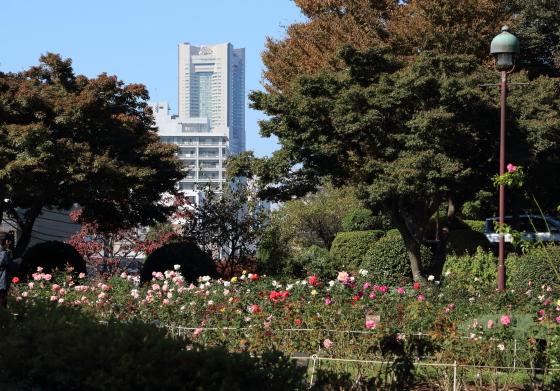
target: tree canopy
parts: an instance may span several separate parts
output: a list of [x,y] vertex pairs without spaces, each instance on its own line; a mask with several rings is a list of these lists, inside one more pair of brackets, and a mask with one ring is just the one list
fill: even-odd
[[[175,184],[183,175],[181,162],[174,156],[175,147],[159,142],[152,116],[145,102],[149,97],[146,88],[140,84],[125,85],[115,77],[103,73],[92,79],[74,74],[70,59],[64,60],[59,55],[48,53],[40,57],[40,64],[18,73],[0,73],[0,189],[2,209],[14,217],[23,232],[15,251],[20,255],[28,244],[34,222],[43,208],[63,210],[78,202],[83,208],[82,221],[96,221],[105,231],[140,224],[146,225],[164,219],[170,208],[156,202],[164,192],[173,192]],[[18,207],[25,210],[23,216],[17,214]]]
[[[303,195],[323,177],[331,178],[334,183],[356,185],[361,198],[372,207],[380,204],[401,233],[410,256],[413,274],[417,280],[426,278],[419,257],[425,224],[444,200],[453,209],[480,188],[496,172],[499,137],[492,130],[499,129],[499,102],[497,89],[483,89],[477,86],[496,78],[495,72],[481,66],[477,57],[440,54],[428,51],[418,54],[413,61],[402,62],[385,48],[358,49],[346,44],[339,49],[338,55],[344,64],[343,70],[335,72],[327,68],[310,75],[300,75],[290,86],[288,92],[276,93],[254,92],[249,96],[253,107],[272,117],[260,123],[262,135],[278,135],[282,148],[270,158],[254,159],[249,153],[235,160],[231,172],[260,175],[264,196],[286,199],[289,194]],[[522,92],[517,92],[512,102],[512,113],[508,127],[512,142],[519,146],[527,163],[539,160],[539,156],[557,150],[558,100],[557,82],[544,78],[537,78]],[[513,77],[519,81],[527,81],[528,75],[522,71]],[[439,275],[443,266],[442,260],[429,273]]]

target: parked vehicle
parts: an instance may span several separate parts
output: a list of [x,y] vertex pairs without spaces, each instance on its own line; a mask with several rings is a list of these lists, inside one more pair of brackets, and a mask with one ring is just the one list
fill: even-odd
[[[521,238],[528,240],[535,240],[550,241],[551,239],[555,241],[560,241],[560,220],[554,217],[538,215],[521,215],[519,231],[522,233]],[[496,232],[496,225],[499,221],[499,217],[486,218],[485,230],[484,233],[490,242],[499,242],[500,234]],[[513,216],[505,216],[505,224],[511,227],[513,220]],[[505,235],[505,242],[511,242],[511,235]]]

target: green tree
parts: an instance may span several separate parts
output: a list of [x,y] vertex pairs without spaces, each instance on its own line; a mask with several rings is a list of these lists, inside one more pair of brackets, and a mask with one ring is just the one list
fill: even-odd
[[314,245],[329,250],[336,235],[343,230],[342,221],[349,211],[360,206],[361,202],[357,199],[355,190],[349,187],[337,188],[327,183],[318,193],[310,193],[299,199],[287,201],[280,206],[277,212],[277,222],[280,226],[284,236],[289,238],[290,243],[297,248],[306,248]]
[[183,239],[196,243],[218,263],[217,268],[222,277],[226,275],[230,276],[234,274],[239,266],[255,262],[258,242],[264,233],[269,219],[269,211],[255,196],[250,186],[241,181],[236,181],[225,186],[220,193],[210,188],[205,189],[203,200],[198,204],[193,205],[192,217],[186,220],[183,233]]
[[[104,73],[93,79],[75,75],[69,59],[63,61],[59,55],[48,53],[40,57],[40,64],[18,73],[0,73],[0,201],[0,217],[4,211],[15,218],[22,234],[15,249],[15,256],[21,255],[29,242],[35,220],[44,208],[68,211],[76,202],[83,207],[82,222],[95,221],[106,230],[149,224],[164,220],[171,208],[157,203],[162,193],[174,191],[175,182],[184,176],[180,161],[174,156],[175,147],[161,143],[153,126],[153,118],[145,102],[149,97],[146,88],[139,84],[126,85],[115,76],[108,76]],[[18,207],[24,210],[23,215],[17,213]]]
[[[380,47],[360,51],[348,45],[342,47],[337,53],[345,65],[343,70],[334,72],[328,69],[309,75],[301,75],[291,85],[287,92],[279,93],[254,92],[250,95],[251,107],[265,112],[271,118],[260,123],[262,136],[277,135],[282,148],[270,158],[256,159],[247,154],[237,158],[231,168],[232,173],[256,174],[260,178],[263,196],[281,198],[288,194],[302,195],[318,184],[320,177],[327,176],[336,184],[351,184],[357,187],[360,196],[371,210],[380,205],[401,234],[410,259],[414,280],[424,280],[427,276],[420,259],[420,249],[426,224],[444,200],[447,204],[448,212],[443,227],[438,258],[429,273],[439,277],[445,260],[444,251],[450,227],[459,206],[483,185],[496,170],[499,139],[487,129],[499,129],[499,101],[496,90],[482,89],[476,86],[495,78],[494,72],[482,67],[477,57],[439,54],[428,51],[417,54],[412,61],[403,62]],[[555,82],[545,78],[532,80],[532,86],[514,96],[508,128],[513,142],[523,144],[526,160],[536,160],[542,155],[555,151],[558,137],[554,131],[560,124],[551,114],[557,110],[558,94]],[[518,73],[512,78],[527,81],[527,73]],[[524,100],[537,98],[540,106]],[[520,121],[514,120],[522,113]]]

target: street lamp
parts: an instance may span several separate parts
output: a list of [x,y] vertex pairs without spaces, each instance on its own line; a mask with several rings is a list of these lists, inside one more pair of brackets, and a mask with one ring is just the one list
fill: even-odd
[[[507,84],[507,75],[514,71],[514,55],[520,52],[519,40],[514,35],[509,32],[509,27],[505,26],[502,29],[502,33],[498,35],[492,40],[489,52],[497,57],[497,65],[501,67],[511,67],[509,71],[505,70],[499,71],[495,68],[496,72],[501,73],[501,113],[500,136],[500,165],[499,172],[501,177],[505,172],[505,146],[506,132],[505,128],[506,122]],[[498,281],[498,290],[506,290],[506,270],[504,258],[505,258],[505,239],[503,233],[500,235],[499,248]],[[505,220],[505,188],[503,184],[499,186],[499,219],[500,227],[503,227]]]

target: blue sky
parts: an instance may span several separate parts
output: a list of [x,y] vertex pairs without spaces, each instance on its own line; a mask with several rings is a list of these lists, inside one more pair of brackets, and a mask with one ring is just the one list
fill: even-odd
[[[39,56],[47,52],[59,53],[64,58],[72,58],[75,72],[92,78],[103,72],[117,76],[126,83],[142,83],[148,87],[151,99],[170,103],[172,115],[177,113],[177,43],[189,42],[193,45],[211,45],[230,41],[236,48],[246,48],[246,91],[261,89],[261,72],[263,68],[260,54],[264,49],[265,37],[283,38],[284,26],[305,19],[291,0],[161,0],[157,1],[101,0],[94,1],[68,0],[3,0],[2,5],[2,22],[0,26],[0,72],[17,72],[37,64]],[[256,156],[270,155],[277,147],[276,140],[259,138],[257,120],[266,117],[262,113],[246,108],[247,149],[255,151]]]

